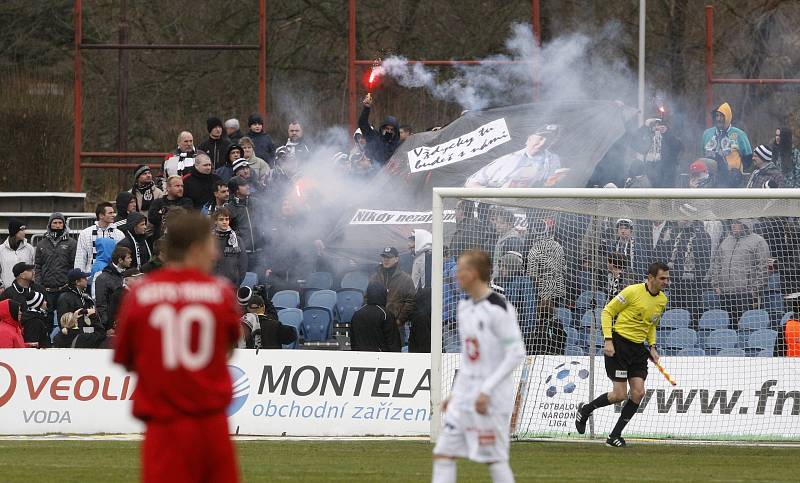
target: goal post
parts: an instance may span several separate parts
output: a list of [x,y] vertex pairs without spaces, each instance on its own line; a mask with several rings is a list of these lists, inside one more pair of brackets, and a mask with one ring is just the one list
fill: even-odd
[[625,434],[635,437],[711,440],[783,440],[800,438],[800,358],[787,357],[786,325],[800,305],[800,189],[702,189],[434,188],[432,206],[431,437],[435,442],[441,426],[441,402],[448,394],[459,365],[459,343],[454,307],[462,296],[454,280],[454,262],[460,252],[473,248],[488,250],[493,259],[493,287],[516,307],[528,356],[513,375],[516,391],[511,431],[515,439],[605,437],[618,417],[620,406],[597,410],[584,437],[575,432],[573,422],[577,406],[610,389],[602,354],[601,312],[607,301],[628,285],[645,281],[647,265],[658,260],[670,265],[669,305],[658,325],[656,342],[664,366],[678,382],[673,387],[650,362],[645,397]]

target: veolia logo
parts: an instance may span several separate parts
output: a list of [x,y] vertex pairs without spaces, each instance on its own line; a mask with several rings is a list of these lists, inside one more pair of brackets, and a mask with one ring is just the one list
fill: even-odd
[[4,406],[12,397],[15,391],[17,383],[17,379],[16,374],[12,367],[4,362],[0,362],[0,367],[4,368],[8,373],[9,376],[8,379],[9,380],[7,389],[0,394],[0,407]]
[[241,369],[232,365],[227,365],[232,380],[233,388],[233,397],[226,411],[227,416],[232,416],[242,408],[248,398],[250,391],[250,382],[245,372]]

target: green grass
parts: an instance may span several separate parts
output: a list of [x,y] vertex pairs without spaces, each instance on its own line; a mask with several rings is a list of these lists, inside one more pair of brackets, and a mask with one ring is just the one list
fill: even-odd
[[[512,466],[518,482],[535,481],[714,481],[725,482],[748,481],[798,481],[800,477],[800,448],[725,446],[690,446],[633,444],[625,450],[612,449],[599,444],[515,443],[512,447]],[[236,444],[244,481],[357,482],[409,482],[430,481],[431,444],[420,441],[243,441]],[[62,482],[137,481],[139,443],[119,441],[1,441],[0,446],[0,480],[7,482],[57,481]],[[489,481],[487,469],[482,465],[461,461],[458,468],[458,481]]]

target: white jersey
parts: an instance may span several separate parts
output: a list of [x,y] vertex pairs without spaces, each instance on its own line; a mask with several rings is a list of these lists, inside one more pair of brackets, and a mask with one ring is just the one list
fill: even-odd
[[479,300],[466,299],[459,302],[457,317],[462,348],[460,366],[452,390],[453,402],[465,408],[472,408],[479,392],[490,395],[490,410],[502,413],[510,412],[513,407],[513,395],[514,391],[512,375],[513,371],[526,355],[514,307],[498,294],[491,292],[487,297]]

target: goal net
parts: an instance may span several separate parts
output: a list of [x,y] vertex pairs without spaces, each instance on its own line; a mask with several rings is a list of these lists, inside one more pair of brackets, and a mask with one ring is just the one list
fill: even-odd
[[[678,383],[673,387],[650,361],[645,397],[625,433],[630,437],[718,440],[779,440],[800,438],[800,346],[794,314],[800,295],[800,190],[471,189],[436,188],[433,197],[432,438],[436,438],[440,425],[439,402],[448,394],[459,365],[460,343],[456,315],[458,300],[465,298],[454,277],[457,255],[470,248],[488,251],[493,261],[492,284],[516,309],[528,356],[514,374],[516,396],[510,430],[515,438],[578,438],[573,422],[579,402],[588,402],[613,387],[605,371],[600,317],[605,304],[627,285],[645,282],[648,264],[660,260],[670,266],[669,303],[657,327],[657,345],[664,367]],[[595,410],[587,430],[588,437],[605,437],[615,425],[621,405]]]

